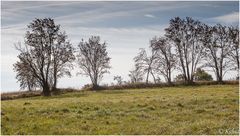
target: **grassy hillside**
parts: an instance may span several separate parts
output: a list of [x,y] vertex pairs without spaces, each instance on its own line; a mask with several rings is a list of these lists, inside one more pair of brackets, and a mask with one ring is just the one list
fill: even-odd
[[12,100],[2,101],[1,134],[238,134],[238,116],[239,112],[238,105],[238,85],[210,85],[212,86],[184,87],[172,87],[148,89],[114,90],[95,92],[81,92],[69,93],[57,96],[49,97],[42,97],[42,96]]

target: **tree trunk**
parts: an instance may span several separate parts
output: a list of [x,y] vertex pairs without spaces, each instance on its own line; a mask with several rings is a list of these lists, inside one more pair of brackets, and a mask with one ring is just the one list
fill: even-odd
[[[185,52],[183,52],[184,56],[183,56],[185,61],[186,73],[186,77],[188,85],[190,82],[190,78],[189,67],[187,53],[188,53],[186,45],[184,44],[183,48],[184,47],[183,51]],[[184,67],[184,69],[185,69],[185,68]]]
[[237,58],[237,75],[236,80],[239,80],[239,73],[240,67],[239,62],[239,58]]
[[155,85],[156,83],[156,79],[152,71],[151,70],[151,74],[154,80]]
[[191,85],[194,83],[192,79],[188,79],[188,84]]
[[95,90],[99,90],[99,86],[97,84],[93,84],[93,85],[92,89]]
[[57,88],[53,86],[51,90],[53,92],[58,92],[58,89]]
[[237,64],[238,72],[240,68],[239,61],[239,57],[238,54],[236,60],[237,60]]
[[49,85],[46,83],[43,87],[43,95],[46,96],[50,96],[51,95]]
[[190,79],[190,84],[193,84],[194,83],[193,79],[194,81],[194,75],[192,73]]
[[146,84],[148,84],[148,81],[150,70],[148,70],[146,80]]
[[29,80],[28,83],[28,90],[31,92],[32,91],[31,86],[31,84]]
[[168,78],[168,84],[171,85],[172,84],[171,79],[171,71],[170,64],[168,70],[168,75],[167,80]]
[[57,84],[57,78],[55,74],[54,76],[54,83],[53,84],[52,91],[57,91],[57,86],[56,88]]
[[183,55],[181,51],[180,45],[177,45],[178,49],[179,56],[180,62],[183,72],[183,74],[185,82],[187,81],[186,71],[185,68],[183,58],[182,54]]
[[219,83],[223,83],[222,77],[220,77],[218,81]]
[[222,75],[219,73],[218,76],[218,83],[221,83],[219,84],[223,83]]
[[167,82],[169,85],[172,85],[171,77],[166,78],[168,79]]

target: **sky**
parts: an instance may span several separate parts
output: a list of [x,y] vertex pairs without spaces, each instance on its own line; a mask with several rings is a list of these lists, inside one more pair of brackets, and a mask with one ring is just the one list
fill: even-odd
[[[24,42],[24,36],[27,30],[27,25],[36,18],[42,18],[49,17],[54,19],[56,24],[61,24],[61,30],[66,32],[71,43],[76,47],[82,38],[86,40],[93,35],[97,35],[101,37],[102,42],[106,41],[108,54],[112,58],[110,63],[112,67],[109,74],[105,74],[101,84],[104,84],[114,82],[112,77],[119,75],[123,77],[124,81],[130,80],[128,78],[129,70],[133,70],[134,64],[133,59],[139,51],[139,48],[148,48],[150,39],[155,36],[164,36],[164,30],[168,25],[170,19],[178,16],[183,18],[189,16],[199,20],[204,23],[211,25],[219,23],[225,25],[237,25],[239,22],[239,5],[238,1],[232,1],[226,2],[222,1],[194,2],[184,2],[182,1],[178,2],[154,1],[149,2],[145,1],[137,2],[109,2],[105,1],[91,2],[83,2],[45,1],[30,1],[26,2],[2,1],[1,4],[1,92],[15,91],[19,91],[19,84],[15,78],[16,74],[13,70],[13,64],[18,60],[17,58],[18,52],[14,49],[14,44],[18,42]],[[74,67],[71,78],[66,77],[59,80],[58,87],[69,87],[79,89],[85,84],[91,83],[88,77],[76,75],[79,70],[77,66]],[[225,79],[233,78],[236,73],[230,72],[225,77]]]

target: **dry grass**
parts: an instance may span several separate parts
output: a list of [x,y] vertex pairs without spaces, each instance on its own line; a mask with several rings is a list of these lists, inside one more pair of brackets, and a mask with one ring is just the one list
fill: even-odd
[[1,100],[11,100],[21,98],[25,98],[30,97],[39,96],[41,95],[41,91],[20,91],[18,92],[11,92],[1,93]]
[[50,97],[42,97],[42,96],[6,101],[2,101],[2,117],[1,134],[70,134],[132,134],[215,134],[219,135],[228,134],[239,134],[238,129],[239,112],[238,93],[238,85],[213,85],[209,86],[190,86],[168,87],[145,89],[114,90],[100,91],[101,92],[88,91],[68,93]]
[[[216,81],[198,81],[193,84],[189,85],[182,82],[174,82],[174,83],[170,85],[166,83],[157,83],[159,84],[147,83],[149,84],[143,83],[125,84],[121,85],[103,86],[99,86],[98,90],[117,90],[132,89],[151,88],[170,87],[174,87],[189,86],[193,86],[212,85],[218,85],[219,83]],[[33,92],[27,91],[21,91],[17,92],[12,92],[2,93],[1,96],[1,100],[11,100],[21,98],[33,97],[42,95],[41,94],[41,91],[31,91]],[[78,90],[70,88],[62,89],[58,89],[58,91],[52,92],[52,95],[56,95],[73,92],[88,91],[94,91],[90,85],[86,86],[85,86],[80,90]],[[225,81],[222,83],[220,84],[230,85],[238,85],[239,83],[239,81],[234,80],[232,81]]]

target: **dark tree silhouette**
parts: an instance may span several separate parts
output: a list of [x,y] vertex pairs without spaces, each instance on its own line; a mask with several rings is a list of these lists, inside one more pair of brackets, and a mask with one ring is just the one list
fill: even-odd
[[[55,89],[57,84],[57,79],[65,75],[69,75],[70,73],[69,71],[72,65],[71,62],[75,59],[73,53],[73,48],[71,44],[67,41],[67,37],[65,33],[60,32],[60,25],[55,25],[54,20],[50,18],[43,19],[35,19],[28,27],[29,31],[26,32],[25,41],[25,45],[23,48],[20,43],[16,48],[21,53],[18,55],[19,61],[14,65],[14,69],[17,73],[17,78],[21,80],[25,80],[28,75],[32,76],[32,80],[33,84],[39,85],[43,90],[43,95],[48,96],[51,94],[51,89]],[[25,69],[23,70],[20,69]]]
[[227,71],[231,70],[231,60],[228,59],[228,55],[231,50],[230,45],[227,26],[226,27],[219,24],[213,27],[205,25],[204,28],[203,38],[202,40],[204,44],[205,48],[206,55],[205,59],[206,61],[206,65],[204,66],[212,68],[216,76],[216,78],[218,82],[222,82],[223,81],[223,77]]
[[52,45],[52,65],[51,69],[53,75],[54,76],[49,78],[53,78],[49,81],[53,81],[52,85],[52,89],[55,90],[56,90],[57,83],[57,79],[58,79],[64,76],[64,75],[71,76],[70,69],[73,69],[73,65],[72,63],[75,59],[74,53],[73,55],[74,49],[72,45],[71,45],[69,41],[67,41],[67,36],[64,31],[64,33],[59,32],[57,36],[55,42],[57,43]]
[[175,69],[177,61],[176,55],[173,52],[173,46],[167,38],[163,37],[158,37],[160,38],[154,37],[151,41],[151,48],[156,51],[156,58],[154,62],[156,67],[155,69],[154,69],[156,73],[160,73],[159,74],[164,76],[165,79],[168,84],[171,84],[172,81],[171,80],[172,71]]
[[228,27],[228,34],[230,45],[231,51],[229,53],[229,58],[233,63],[234,61],[233,66],[235,67],[232,67],[238,71],[239,71],[240,64],[239,63],[239,29],[237,25],[236,27],[230,26],[232,27]]
[[93,89],[98,89],[99,82],[100,82],[102,78],[105,73],[109,73],[110,65],[110,57],[108,57],[108,53],[106,49],[106,42],[102,43],[100,43],[100,37],[98,36],[91,36],[93,37],[89,38],[88,42],[86,42],[83,40],[79,43],[78,48],[79,46],[79,53],[77,56],[78,65],[81,71],[80,74],[85,75],[90,77],[93,87]]
[[35,88],[39,86],[37,80],[34,76],[33,74],[32,76],[33,73],[27,71],[31,68],[27,67],[30,66],[24,63],[26,62],[22,61],[20,62],[19,62],[15,64],[14,65],[14,71],[17,71],[17,73],[16,77],[18,81],[19,83],[20,81],[20,85],[21,89],[29,88],[27,89],[30,91],[32,91],[34,87]]
[[180,65],[180,70],[181,70],[185,80],[185,82],[192,84],[194,78],[194,74],[196,70],[197,65],[199,64],[203,57],[203,48],[202,44],[200,40],[201,38],[202,28],[203,28],[200,22],[189,17],[185,18],[187,19],[182,19],[178,17],[175,18],[170,20],[170,25],[169,27],[165,29],[166,33],[166,37],[173,41],[176,48],[176,54],[179,59]]

